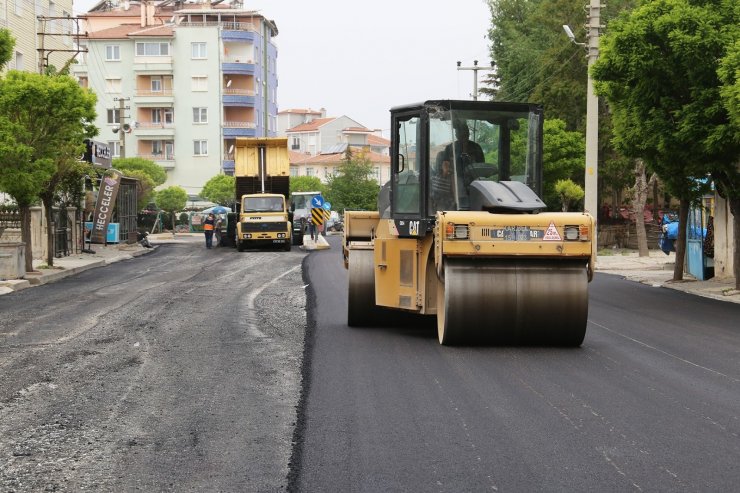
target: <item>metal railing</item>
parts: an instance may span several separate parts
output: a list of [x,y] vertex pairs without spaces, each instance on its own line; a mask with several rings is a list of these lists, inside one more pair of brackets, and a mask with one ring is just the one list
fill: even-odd
[[174,123],[154,122],[147,122],[137,121],[138,128],[147,129],[174,129]]
[[163,96],[172,96],[174,92],[170,89],[164,89],[160,91],[144,90],[138,89],[134,92],[136,96],[150,96],[154,97]]
[[247,57],[248,56],[241,56],[235,55],[237,56],[224,56],[222,60],[223,62],[228,63],[235,63],[252,64],[254,63],[252,59]]
[[224,94],[233,95],[238,95],[255,96],[255,91],[246,89],[245,89],[223,88],[223,92]]
[[234,121],[224,121],[223,124],[224,127],[239,128],[256,128],[256,124],[254,122]]
[[162,153],[158,154],[138,154],[137,157],[154,161],[175,161],[175,154],[170,154],[166,155]]
[[238,31],[249,31],[258,33],[259,32],[253,23],[217,21],[191,21],[182,21],[177,25],[180,27],[221,27],[225,30]]

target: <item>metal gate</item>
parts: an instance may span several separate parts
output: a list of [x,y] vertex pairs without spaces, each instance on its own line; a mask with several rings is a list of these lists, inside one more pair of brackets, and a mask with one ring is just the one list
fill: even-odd
[[53,208],[52,215],[54,223],[54,256],[58,258],[65,256],[69,256],[72,249],[72,238],[67,209],[65,208]]
[[137,180],[123,177],[120,182],[116,205],[117,220],[119,224],[119,241],[123,242],[132,243],[136,242],[137,224]]

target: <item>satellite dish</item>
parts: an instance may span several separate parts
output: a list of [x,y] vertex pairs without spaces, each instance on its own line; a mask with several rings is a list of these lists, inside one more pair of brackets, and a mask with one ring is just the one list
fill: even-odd
[[234,149],[234,145],[232,143],[228,149],[227,153],[230,154],[232,153]]
[[232,81],[233,80],[229,79],[226,84],[226,87],[229,88],[231,86],[232,82]]
[[113,133],[117,133],[119,131],[119,127],[113,127],[112,129]]

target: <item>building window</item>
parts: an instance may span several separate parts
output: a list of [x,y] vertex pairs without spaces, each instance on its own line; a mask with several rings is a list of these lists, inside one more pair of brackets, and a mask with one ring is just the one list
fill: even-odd
[[156,108],[151,110],[151,119],[152,123],[157,124],[161,124],[162,120],[161,116],[162,114],[162,110],[158,108]]
[[20,71],[24,70],[24,58],[22,53],[16,51],[15,56],[15,68]]
[[165,124],[169,124],[169,125],[173,124],[174,119],[173,116],[173,109],[171,108],[166,108],[164,109],[163,110],[164,120]]
[[208,155],[208,151],[207,140],[195,140],[194,143],[194,155],[197,156],[206,156]]
[[295,177],[299,176],[299,170],[297,167],[293,166],[291,166],[290,169],[290,175],[291,177]]
[[381,177],[380,174],[380,168],[378,167],[374,167],[374,175],[375,179],[379,184],[380,182]]
[[162,92],[162,78],[158,76],[152,76],[150,80],[150,85],[152,93],[153,92]]
[[105,91],[108,93],[121,93],[121,78],[105,78]]
[[136,42],[136,56],[169,56],[169,43]]
[[152,149],[152,155],[156,156],[161,155],[163,154],[164,150],[163,141],[151,141]]
[[203,124],[208,123],[207,107],[193,107],[193,123],[199,124]]
[[116,140],[117,141],[108,141],[107,143],[110,149],[111,149],[112,157],[120,157],[120,141]]
[[120,109],[107,109],[107,123],[110,124],[116,124],[120,123],[119,110]]
[[120,45],[106,45],[105,49],[106,51],[106,61],[120,61]]
[[191,57],[194,59],[203,59],[207,58],[206,43],[204,42],[192,42],[191,45]]
[[310,167],[307,167],[306,170],[306,175],[304,176],[314,176],[314,169]]
[[192,76],[192,91],[207,91],[207,76]]

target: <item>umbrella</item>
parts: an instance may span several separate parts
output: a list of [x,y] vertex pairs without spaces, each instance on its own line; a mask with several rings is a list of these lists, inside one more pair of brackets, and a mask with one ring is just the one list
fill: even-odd
[[231,212],[231,209],[227,207],[222,206],[218,205],[220,206],[215,206],[204,210],[201,212],[218,214],[223,214]]

